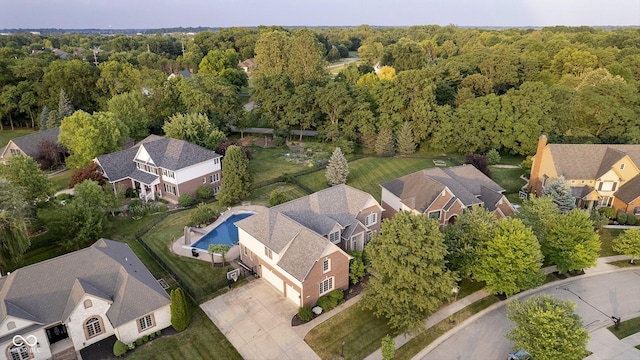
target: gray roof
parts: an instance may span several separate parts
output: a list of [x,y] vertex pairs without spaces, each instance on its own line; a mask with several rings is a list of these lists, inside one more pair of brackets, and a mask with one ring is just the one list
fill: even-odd
[[640,175],[636,175],[636,176],[622,185],[615,194],[616,197],[628,204],[640,196]]
[[134,169],[134,171],[128,176],[131,178],[135,180],[145,184],[150,185],[156,180],[160,177],[159,176],[142,171],[138,169]]
[[596,179],[611,169],[612,165],[626,155],[628,155],[636,166],[640,166],[640,145],[614,144],[548,144],[554,162],[558,176],[562,175],[569,179]]
[[136,319],[169,304],[171,299],[153,276],[131,250],[127,244],[105,239],[100,239],[90,247],[19,269],[7,276],[5,281],[0,284],[0,322],[9,315],[30,320],[46,326],[56,322],[64,322],[78,302],[85,294],[104,299],[112,303],[107,313],[110,323],[115,327]]
[[[446,187],[466,206],[484,203],[487,207],[495,209],[495,205],[502,196],[504,189],[472,165],[464,165],[450,168],[432,168],[421,170],[380,185],[399,198],[403,204],[413,209],[424,212]],[[451,207],[452,203],[447,205]]]
[[331,244],[326,235],[337,225],[352,232],[359,222],[356,216],[371,203],[378,204],[370,194],[346,185],[338,185],[304,197],[276,206],[235,223],[240,228],[281,256],[279,266],[297,279],[303,281],[311,268],[325,248]]
[[59,127],[37,132],[31,134],[16,138],[12,139],[13,143],[23,151],[27,155],[34,158],[39,154],[38,146],[43,140],[47,140],[57,144],[60,131]]
[[134,159],[141,145],[148,153],[156,167],[159,167],[174,171],[194,165],[221,156],[215,152],[183,140],[176,139],[151,135],[131,148],[113,153],[104,155],[98,157],[97,161],[103,170],[105,175],[111,183],[129,177],[134,178],[143,182],[149,184],[155,179],[152,174],[141,175],[142,172],[137,170]]

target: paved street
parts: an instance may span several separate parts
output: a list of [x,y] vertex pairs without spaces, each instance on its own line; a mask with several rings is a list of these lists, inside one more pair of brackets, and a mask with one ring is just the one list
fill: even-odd
[[[586,329],[591,332],[592,337],[587,348],[593,353],[587,360],[625,360],[640,359],[640,350],[633,348],[633,344],[620,341],[604,328],[612,324],[610,316],[620,316],[623,320],[640,316],[640,270],[629,269],[610,273],[586,275],[554,283],[550,286],[524,294],[522,299],[541,294],[552,294],[558,298],[574,301],[577,305],[576,312],[581,316]],[[513,346],[504,338],[504,334],[513,326],[507,318],[505,304],[501,303],[476,316],[454,330],[453,335],[434,347],[430,346],[414,358],[428,360],[471,359],[504,359]]]

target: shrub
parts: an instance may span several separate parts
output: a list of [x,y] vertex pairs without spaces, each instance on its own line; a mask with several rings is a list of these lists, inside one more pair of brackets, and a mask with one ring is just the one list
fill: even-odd
[[190,225],[196,225],[203,224],[207,222],[211,219],[215,217],[215,211],[209,207],[206,203],[201,203],[190,213]]
[[140,199],[134,199],[129,203],[128,209],[129,215],[136,217],[140,217],[154,212],[158,210],[158,208],[155,204],[142,202]]
[[70,179],[68,186],[69,188],[73,188],[75,185],[80,183],[86,180],[92,180],[96,182],[100,185],[104,185],[105,181],[103,175],[97,171],[98,167],[96,163],[92,162],[86,166],[74,172],[74,173]]
[[501,157],[499,153],[496,149],[491,149],[485,154],[487,158],[489,165],[494,165],[498,164],[501,160]]
[[143,340],[143,342],[147,342],[149,340],[149,336],[148,335],[144,335],[142,338]]
[[128,344],[127,346],[129,350],[131,350],[135,349],[136,346],[135,343],[130,343],[132,344]]
[[623,212],[618,212],[617,215],[616,219],[619,224],[623,225],[627,223],[627,214]]
[[353,250],[348,252],[352,257],[349,264],[349,276],[351,281],[354,285],[358,283],[362,277],[366,274],[366,269],[363,258],[363,251],[357,251]]
[[125,191],[125,197],[128,198],[138,198],[137,191],[133,188],[127,188]]
[[204,185],[197,189],[197,195],[199,199],[209,199],[213,197],[214,195],[213,190],[211,187]]
[[155,333],[151,333],[150,335],[149,333],[149,339],[151,340],[155,338],[156,337]]
[[533,156],[529,155],[520,163],[521,167],[526,170],[531,170],[533,162],[532,157]]
[[157,198],[156,200],[161,203],[166,204],[170,203],[169,202],[169,201],[163,198]]
[[382,344],[381,349],[383,360],[390,360],[394,358],[395,356],[395,342],[393,338],[392,338],[388,335],[387,335],[382,339],[381,346]]
[[162,205],[157,208],[158,213],[159,212],[166,212],[168,210],[168,206],[166,205]]
[[340,147],[344,155],[351,155],[354,153],[355,149],[355,144],[354,142],[342,137],[341,137],[336,140],[335,145],[336,147]]
[[179,196],[178,203],[179,205],[184,207],[188,207],[194,204],[195,203],[195,199],[192,193],[186,193]]
[[329,296],[325,296],[320,298],[319,298],[317,302],[317,306],[321,307],[325,312],[331,311],[333,309],[338,305],[338,300]]
[[287,202],[288,198],[287,194],[282,190],[279,189],[275,189],[271,192],[270,196],[269,201],[270,206],[274,206]]
[[136,346],[139,346],[143,344],[143,339],[141,338],[137,338],[135,342]]
[[344,293],[341,289],[337,289],[332,291],[331,291],[328,296],[333,299],[336,300],[337,304],[339,304],[343,302],[344,297]]
[[158,332],[157,330],[155,334],[157,335],[155,336],[160,336],[162,332],[160,331],[162,330],[158,330]]
[[298,317],[303,321],[310,321],[313,317],[313,313],[310,307],[308,306],[303,306],[305,307],[300,307],[298,311]]
[[171,313],[171,323],[176,331],[182,331],[188,327],[190,321],[190,317],[188,305],[184,291],[180,287],[171,291],[170,295],[171,301],[170,309]]
[[128,346],[119,340],[116,340],[113,347],[113,352],[114,356],[119,357],[123,355],[129,350],[129,346]]
[[630,214],[628,214],[627,217],[627,222],[626,220],[627,225],[634,226],[636,226],[638,222],[638,220],[634,215]]
[[609,219],[611,220],[616,219],[617,214],[615,209],[608,207],[603,207],[597,210],[604,215]]

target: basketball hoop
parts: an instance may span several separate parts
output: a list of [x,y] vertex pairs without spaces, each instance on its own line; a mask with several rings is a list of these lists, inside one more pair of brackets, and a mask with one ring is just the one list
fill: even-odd
[[235,269],[228,272],[227,273],[227,280],[233,280],[235,283],[238,279],[240,274],[240,269]]

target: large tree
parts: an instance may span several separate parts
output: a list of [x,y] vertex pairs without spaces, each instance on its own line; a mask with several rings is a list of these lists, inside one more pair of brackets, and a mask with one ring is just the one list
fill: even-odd
[[549,230],[546,239],[546,246],[548,253],[550,263],[555,264],[560,272],[578,271],[595,265],[601,245],[599,236],[594,231],[593,223],[588,213],[579,209],[575,209],[565,214],[561,215]]
[[557,178],[550,181],[547,185],[543,187],[543,194],[546,196],[550,196],[555,204],[557,205],[561,213],[567,213],[575,208],[575,198],[573,197],[571,189],[567,181],[563,175]]
[[382,224],[381,234],[375,236],[367,248],[367,255],[371,260],[371,265],[374,275],[369,281],[362,302],[364,307],[373,311],[375,315],[387,318],[392,328],[402,330],[417,330],[423,327],[423,320],[438,308],[443,302],[451,297],[452,291],[456,286],[456,276],[446,268],[445,258],[447,251],[437,222],[426,217],[405,212],[401,212]]
[[248,167],[248,160],[242,148],[235,145],[231,145],[227,149],[224,157],[222,161],[222,179],[221,188],[216,197],[221,204],[226,206],[234,203],[250,194],[251,190],[251,176]]
[[635,228],[631,228],[624,231],[623,233],[613,240],[613,250],[615,251],[631,257],[630,263],[634,263],[635,258],[640,258],[640,229]]
[[585,358],[589,353],[586,348],[590,335],[583,327],[582,319],[574,311],[576,307],[575,303],[555,298],[550,295],[541,295],[522,302],[518,301],[511,302],[507,308],[507,317],[516,325],[506,336],[518,348],[525,349],[535,360],[554,360],[558,359],[577,360]]
[[322,82],[325,76],[325,72],[323,64],[323,50],[322,45],[317,39],[315,34],[309,29],[302,29],[294,32],[290,40],[290,44],[287,61],[288,60],[287,73],[290,77],[294,85],[297,86],[305,83],[310,84],[317,84]]
[[547,245],[547,234],[557,220],[561,216],[559,209],[550,196],[538,197],[533,196],[523,202],[518,212],[514,213],[514,218],[521,220],[527,227],[531,228],[539,242],[545,258],[549,258],[549,253]]
[[479,281],[485,281],[487,290],[495,294],[503,294],[510,296],[524,290],[536,287],[543,283],[545,273],[541,271],[543,256],[536,238],[531,229],[527,228],[519,219],[503,219],[498,222],[498,227],[493,238],[486,243],[486,247],[479,253],[477,264],[474,268],[474,278]]
[[51,194],[50,187],[50,183],[45,173],[40,168],[39,164],[33,159],[27,156],[11,156],[6,166],[0,167],[0,175],[14,185],[16,189],[20,189],[23,198],[30,203],[33,203],[40,200],[44,200]]
[[149,133],[149,117],[143,105],[142,93],[140,92],[133,91],[116,95],[107,101],[107,111],[108,111],[116,115],[129,129],[130,136],[138,140],[145,138]]
[[469,210],[462,213],[453,224],[446,227],[444,232],[445,236],[445,244],[448,250],[447,260],[449,269],[457,272],[463,277],[468,277],[473,273],[475,264],[479,254],[490,240],[494,238],[497,228],[497,224],[495,214],[483,207],[475,206]]
[[325,175],[330,186],[332,186],[346,183],[347,177],[349,173],[348,167],[348,163],[341,150],[342,148],[336,147],[333,153],[328,162]]
[[187,141],[205,147],[207,138],[211,131],[211,124],[206,114],[200,114],[194,113],[182,114],[178,113],[170,117],[164,124],[163,129],[166,135],[173,138]]
[[14,185],[0,177],[0,265],[6,269],[6,266],[17,263],[21,260],[23,254],[30,247],[30,241],[28,235],[28,228],[30,221],[30,211],[28,203],[22,196],[22,191]]
[[96,112],[91,115],[79,109],[72,115],[65,118],[60,127],[59,143],[67,148],[70,154],[66,161],[67,166],[73,168],[80,168],[85,166],[95,158],[100,155],[110,153],[121,149],[129,134],[129,130],[125,124],[113,114],[109,112]]

